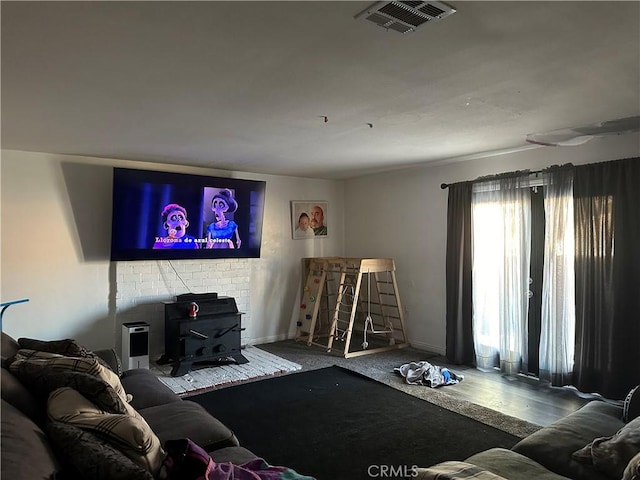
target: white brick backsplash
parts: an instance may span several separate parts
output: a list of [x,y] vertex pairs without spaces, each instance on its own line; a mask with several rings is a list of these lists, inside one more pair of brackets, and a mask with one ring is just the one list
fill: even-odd
[[159,272],[154,272],[156,273],[144,273],[141,275],[141,279],[140,279],[143,284],[145,284],[159,280]]
[[[141,282],[137,281],[128,280],[118,283],[118,294],[127,296],[132,294],[126,292],[134,292],[141,287]],[[133,293],[134,296],[138,296],[140,293]]]
[[202,271],[202,267],[201,263],[193,263],[195,264],[191,264],[185,265],[185,272],[197,272]]
[[[184,293],[204,293],[215,292],[222,296],[234,296],[239,311],[243,312],[242,321],[245,327],[250,324],[249,303],[249,288],[251,264],[250,259],[222,259],[220,260],[195,260],[159,261],[117,262],[115,276],[117,283],[115,300],[117,323],[116,342],[121,348],[121,323],[137,321],[144,321],[150,324],[150,360],[156,360],[164,351],[164,309],[163,302],[175,301],[175,296]],[[250,342],[245,331],[241,335],[242,344]]]
[[134,264],[132,270],[133,272],[138,273],[152,273],[154,270],[151,265],[144,263],[146,264]]
[[141,274],[140,273],[136,273],[130,272],[132,273],[126,273],[122,275],[122,281],[125,282],[133,282],[135,283],[140,282],[141,278]]

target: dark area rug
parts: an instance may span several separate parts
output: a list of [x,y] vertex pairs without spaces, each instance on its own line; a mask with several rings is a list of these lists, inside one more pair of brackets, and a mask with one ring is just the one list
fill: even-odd
[[520,438],[412,396],[347,369],[335,366],[234,386],[188,398],[200,404],[235,432],[241,444],[274,465],[286,466],[321,480],[349,480],[370,478],[381,471],[381,466],[392,467],[397,473],[405,465],[408,474],[388,478],[411,478],[411,465],[426,467],[445,460],[462,460],[475,453],[493,447],[511,448]]

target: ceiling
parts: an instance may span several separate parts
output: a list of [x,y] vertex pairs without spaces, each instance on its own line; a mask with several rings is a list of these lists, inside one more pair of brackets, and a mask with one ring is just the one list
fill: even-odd
[[200,166],[237,171],[337,179],[418,164],[437,163],[488,152],[526,148],[525,135],[632,116],[640,114],[640,3],[636,1],[532,2],[450,1],[457,13],[405,35],[353,18],[374,2],[329,1],[139,2],[1,2],[1,98],[2,148]]

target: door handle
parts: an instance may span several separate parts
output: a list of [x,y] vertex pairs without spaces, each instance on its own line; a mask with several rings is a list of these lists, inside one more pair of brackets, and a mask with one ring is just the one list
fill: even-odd
[[206,335],[191,329],[191,330],[188,331],[193,335],[203,339],[207,339],[210,338]]

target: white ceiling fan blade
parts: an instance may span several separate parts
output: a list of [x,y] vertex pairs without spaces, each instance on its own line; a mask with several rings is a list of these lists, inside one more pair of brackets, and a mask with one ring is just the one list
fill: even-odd
[[543,133],[528,134],[525,140],[529,143],[548,146],[574,146],[583,144],[595,137],[607,135],[618,135],[640,131],[640,116],[632,116],[579,127],[556,130]]

